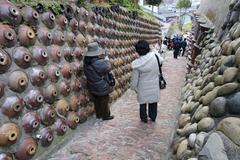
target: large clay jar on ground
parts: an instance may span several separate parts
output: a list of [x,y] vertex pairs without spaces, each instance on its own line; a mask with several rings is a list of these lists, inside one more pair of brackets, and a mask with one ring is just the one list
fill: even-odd
[[8,53],[4,50],[0,49],[0,74],[3,73],[4,73],[10,68],[11,64],[11,59]]
[[51,82],[57,82],[61,74],[60,72],[60,68],[56,65],[54,64],[52,64],[48,66],[48,78],[49,78]]
[[25,72],[18,70],[14,71],[13,71],[8,78],[8,85],[11,90],[19,93],[23,92],[27,87],[28,85],[28,78]]
[[63,15],[59,15],[57,18],[57,22],[58,24],[61,28],[61,29],[65,30],[67,28],[68,22],[67,18]]
[[59,88],[60,94],[63,94],[61,95],[66,96],[70,94],[71,90],[70,84],[66,81],[65,80],[59,83]]
[[60,116],[66,116],[68,111],[69,111],[69,106],[68,102],[64,99],[61,99],[57,101],[56,106],[56,110],[57,114],[60,114]]
[[34,86],[40,86],[44,85],[44,84],[48,77],[44,70],[40,67],[33,67],[30,72],[30,77],[31,81]]
[[4,25],[0,24],[0,42],[3,47],[11,47],[15,45],[16,45],[17,41],[17,36],[14,30],[7,25]]
[[69,111],[67,118],[67,122],[68,126],[72,129],[75,129],[77,126],[80,120],[76,112],[72,111],[70,113]]
[[49,12],[46,12],[42,14],[42,21],[48,28],[53,29],[55,26],[55,17],[53,13]]
[[32,59],[32,56],[28,49],[24,47],[18,47],[14,49],[13,54],[13,59],[16,64],[20,67],[25,69],[26,68],[30,67]]
[[57,135],[61,136],[65,134],[67,130],[67,128],[68,128],[66,124],[63,120],[59,119],[57,119],[57,120],[54,124],[54,128],[57,133]]
[[65,63],[62,65],[61,72],[63,76],[63,77],[68,79],[71,78],[72,73],[72,71],[73,73],[72,68],[70,63]]
[[46,48],[38,46],[34,46],[32,50],[33,57],[38,64],[41,65],[46,65],[48,61],[49,58],[48,55]]
[[55,111],[52,107],[52,106],[45,105],[42,109],[40,113],[41,120],[42,124],[43,124],[47,126],[52,125],[54,123],[56,115]]
[[12,25],[17,25],[21,22],[22,18],[20,12],[18,8],[10,2],[8,1],[0,1],[0,20],[2,21],[6,21]]
[[44,99],[47,103],[52,104],[54,102],[58,95],[58,91],[56,86],[54,84],[50,84],[52,85],[46,86],[48,87],[44,89],[43,92]]
[[51,32],[45,27],[40,27],[37,33],[38,38],[39,42],[43,44],[43,45],[47,45],[47,46],[51,44],[52,42],[53,37]]
[[60,62],[61,56],[61,50],[59,46],[57,45],[52,45],[48,47],[48,53],[49,53],[51,58],[53,62]]
[[35,110],[40,108],[42,104],[44,99],[42,95],[39,90],[30,90],[26,96],[24,100],[25,100],[26,105],[28,109],[32,109]]
[[7,123],[3,124],[0,128],[0,146],[7,146],[15,143],[19,135],[20,130],[18,126],[16,125],[18,124],[12,123]]
[[41,144],[43,147],[47,147],[47,146],[51,145],[52,142],[54,138],[52,129],[49,127],[41,129],[38,135],[40,136],[40,140]]
[[0,153],[0,159],[3,160],[13,160],[13,155],[10,153]]
[[36,36],[34,31],[28,26],[24,25],[20,25],[18,31],[18,36],[20,45],[25,46],[31,46],[35,44],[36,40]]
[[39,20],[39,16],[38,12],[33,9],[32,7],[27,6],[23,8],[23,16],[24,20],[27,24],[35,26],[38,25],[39,21],[37,20]]
[[55,31],[53,34],[53,44],[59,45],[60,46],[64,45],[65,41],[65,37],[63,33],[60,31]]
[[2,113],[10,118],[13,118],[19,116],[24,106],[24,102],[23,99],[20,98],[16,96],[10,96],[12,97],[7,97],[3,103],[1,107],[1,109]]
[[36,153],[38,145],[37,147],[37,141],[30,137],[29,137],[27,138],[26,138],[21,142],[17,151],[15,155],[18,160],[27,160],[31,158]]
[[31,133],[35,131],[39,128],[40,124],[40,117],[38,113],[34,112],[29,112],[25,114],[22,119],[22,125],[26,133]]
[[72,95],[70,98],[70,103],[69,101],[70,105],[70,110],[75,111],[77,111],[80,105],[80,101],[81,103],[80,98],[78,95]]

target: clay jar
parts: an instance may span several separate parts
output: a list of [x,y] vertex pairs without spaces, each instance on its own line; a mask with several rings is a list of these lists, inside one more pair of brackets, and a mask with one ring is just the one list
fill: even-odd
[[63,15],[59,15],[57,18],[57,22],[58,24],[61,28],[61,29],[65,30],[67,27],[68,22],[67,18]]
[[51,44],[52,42],[53,37],[50,31],[45,27],[40,27],[40,28],[37,33],[39,42],[45,45],[47,45],[47,46]]
[[1,1],[0,4],[0,20],[2,21],[6,21],[13,25],[18,25],[21,21],[22,17],[21,16],[18,8],[8,1]]
[[78,113],[79,117],[80,123],[82,123],[87,120],[87,114],[86,109],[87,108],[81,107]]
[[41,65],[46,65],[48,61],[48,55],[47,50],[43,47],[38,46],[34,46],[32,50],[33,57],[38,64]]
[[46,87],[43,91],[44,100],[48,103],[52,104],[54,102],[58,95],[57,87],[54,85],[53,84],[49,85],[47,88]]
[[61,99],[57,101],[56,106],[56,112],[62,116],[66,116],[68,111],[69,111],[69,106],[68,102],[64,99]]
[[24,7],[23,10],[23,16],[24,20],[27,24],[35,26],[38,25],[39,21],[38,22],[39,16],[39,15],[37,11],[35,11],[32,7],[26,6],[28,7]]
[[47,79],[47,75],[44,70],[40,67],[33,67],[30,72],[30,77],[31,81],[34,86],[40,86],[44,85],[44,84]]
[[14,123],[7,123],[3,124],[0,128],[0,146],[5,146],[10,145],[15,143],[19,135],[20,130],[18,126]]
[[86,43],[86,38],[80,33],[79,33],[76,38],[77,44],[80,46],[84,46]]
[[55,45],[50,45],[52,46],[48,47],[48,51],[53,62],[60,62],[61,56],[61,50],[59,46]]
[[60,93],[64,96],[70,95],[68,94],[72,91],[71,90],[69,83],[66,81],[62,81],[61,83],[60,81],[59,87]]
[[77,126],[80,120],[76,112],[72,111],[70,113],[69,111],[67,118],[67,122],[68,126],[72,129],[75,129]]
[[87,30],[89,34],[93,35],[94,33],[94,28],[91,22],[88,22],[87,25]]
[[77,47],[76,47],[73,52],[73,54],[77,60],[81,61],[83,58],[83,52],[81,48]]
[[0,153],[0,159],[3,160],[13,160],[13,155],[12,155],[9,153]]
[[44,99],[42,95],[39,90],[30,90],[26,96],[25,99],[26,104],[28,108],[28,109],[32,109],[36,110],[34,109],[39,109],[41,107],[41,103],[42,104]]
[[83,63],[75,62],[73,64],[73,71],[77,77],[80,77],[82,75],[83,71]]
[[0,50],[0,73],[4,73],[10,68],[11,64],[11,59],[8,53],[5,51],[1,49]]
[[70,98],[70,110],[75,111],[77,111],[80,105],[80,97],[76,95],[72,95]]
[[0,24],[0,44],[4,47],[10,47],[14,46],[17,42],[17,37],[15,31],[7,25],[4,25]]
[[19,147],[15,155],[18,160],[26,160],[30,158],[36,153],[38,145],[37,147],[37,143],[36,140],[32,139],[34,138],[27,137],[29,138],[26,138],[21,142]]
[[88,115],[92,115],[93,114],[95,110],[94,109],[94,105],[91,101],[91,103],[89,103],[88,110]]
[[39,133],[40,137],[40,141],[42,146],[45,147],[46,147],[50,145],[51,145],[52,142],[54,138],[52,129],[49,127],[41,129]]
[[79,30],[81,33],[85,33],[85,32],[87,28],[87,26],[85,22],[81,20],[79,22]]
[[63,33],[61,31],[57,31],[53,33],[53,44],[59,45],[60,46],[64,45],[65,41],[65,37]]
[[74,55],[72,49],[69,47],[65,47],[63,50],[63,54],[66,61],[71,62],[73,61]]
[[79,79],[75,78],[76,79],[72,79],[70,86],[71,86],[72,91],[77,92],[79,92],[81,89],[81,83]]
[[42,14],[42,21],[48,28],[53,29],[55,26],[55,17],[53,13],[49,12],[46,12]]
[[40,124],[40,117],[38,113],[34,112],[29,112],[25,114],[22,119],[22,125],[26,133],[31,133],[35,131],[39,128]]
[[66,40],[69,46],[75,46],[76,42],[76,35],[75,37],[74,33],[70,32],[68,32],[66,36]]
[[28,79],[26,73],[22,71],[18,70],[14,71],[13,71],[10,75],[8,79],[8,85],[11,90],[19,93],[23,92],[27,87],[28,85]]
[[87,102],[87,98],[86,94],[82,94],[81,97],[81,105],[82,107],[86,107]]
[[69,24],[72,31],[72,32],[76,32],[78,29],[78,21],[74,18],[72,19],[71,20]]
[[48,78],[49,78],[51,82],[57,82],[60,76],[61,75],[60,70],[58,66],[54,64],[52,64],[48,66]]
[[18,117],[21,112],[24,106],[24,103],[22,99],[16,96],[10,96],[12,97],[7,97],[3,103],[1,107],[1,109],[2,113],[10,118]]
[[56,114],[54,109],[50,106],[45,105],[41,111],[40,115],[41,119],[41,121],[43,124],[48,126],[53,124],[55,120]]
[[16,64],[20,67],[24,69],[30,67],[32,59],[32,56],[28,49],[24,47],[18,47],[14,49],[13,54],[13,59]]
[[36,36],[33,30],[29,27],[25,25],[21,25],[19,26],[18,35],[20,45],[25,46],[31,46],[35,44],[36,40]]
[[5,85],[3,81],[0,81],[0,98],[4,95],[4,91]]
[[65,134],[67,130],[67,126],[64,121],[63,121],[60,119],[59,119],[55,122],[54,127],[54,128],[57,133],[57,135],[61,136]]
[[72,69],[71,64],[67,63],[65,63],[62,65],[61,72],[63,76],[63,77],[68,79],[71,78],[72,72],[73,72]]

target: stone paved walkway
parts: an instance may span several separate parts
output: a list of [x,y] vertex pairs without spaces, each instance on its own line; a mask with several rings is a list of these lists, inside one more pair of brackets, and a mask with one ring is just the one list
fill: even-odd
[[177,60],[172,58],[172,53],[168,52],[166,56],[166,60],[163,66],[163,70],[167,83],[168,81],[167,89],[162,90],[158,111],[158,116],[155,123],[149,122],[147,125],[139,121],[139,107],[137,102],[135,93],[129,90],[112,106],[112,111],[115,118],[110,121],[101,121],[93,117],[85,123],[78,127],[71,141],[70,141],[59,150],[47,158],[50,160],[167,160],[169,146],[172,140],[177,119],[177,115],[179,111],[179,101],[181,89],[184,83],[186,60],[181,57]]

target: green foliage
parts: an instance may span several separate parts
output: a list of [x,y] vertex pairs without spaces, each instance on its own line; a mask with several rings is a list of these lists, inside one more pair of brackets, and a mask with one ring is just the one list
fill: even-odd
[[153,6],[157,6],[161,4],[162,0],[146,0],[146,3]]
[[177,8],[181,9],[186,8],[184,9],[189,8],[190,8],[192,3],[191,2],[190,0],[178,0],[177,3]]

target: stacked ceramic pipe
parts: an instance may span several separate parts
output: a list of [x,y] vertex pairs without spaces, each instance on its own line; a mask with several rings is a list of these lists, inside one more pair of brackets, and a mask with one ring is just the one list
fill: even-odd
[[[179,126],[178,126],[176,138],[173,143],[173,150],[176,159],[181,160],[189,159],[194,160],[212,159],[213,160],[235,160],[240,159],[240,143],[239,139],[240,131],[240,72],[240,23],[238,19],[229,29],[228,34],[220,43],[215,40],[214,33],[209,32],[205,32],[205,36],[200,41],[199,46],[201,49],[200,54],[196,56],[195,63],[196,67],[192,68],[190,72],[186,77],[187,81],[185,86],[182,91],[183,104],[182,104],[180,117],[178,122]],[[235,1],[236,6],[240,2]]]
[[[113,100],[117,99],[129,86],[131,63],[137,56],[132,45],[139,39],[146,39],[152,43],[156,42],[159,37],[159,25],[150,22],[140,17],[134,19],[128,16],[127,12],[121,9],[114,11],[107,10],[105,15],[101,14],[96,15],[93,11],[88,11],[82,7],[72,6],[67,5],[61,14],[55,15],[50,11],[44,11],[41,5],[37,7],[37,11],[28,6],[24,6],[20,9],[8,1],[0,0],[0,106],[0,159],[11,159],[14,157],[20,160],[30,159],[37,153],[42,153],[52,144],[56,144],[59,142],[55,140],[64,137],[65,133],[75,129],[79,123],[85,121],[87,117],[94,112],[93,103],[89,101],[88,94],[86,87],[86,80],[83,74],[83,55],[86,49],[87,44],[94,41],[98,41],[102,47],[109,49],[109,54],[110,60],[113,66],[113,73],[117,80],[115,89],[111,96]],[[113,17],[103,17],[108,15]]]

